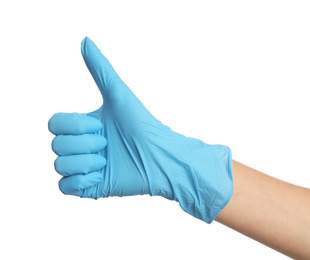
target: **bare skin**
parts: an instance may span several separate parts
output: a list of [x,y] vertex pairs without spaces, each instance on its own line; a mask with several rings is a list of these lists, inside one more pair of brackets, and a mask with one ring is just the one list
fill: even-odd
[[235,192],[230,202],[216,218],[217,221],[281,253],[295,259],[310,259],[310,189],[308,189],[285,182],[260,172],[236,161],[233,161],[233,171],[235,183]]

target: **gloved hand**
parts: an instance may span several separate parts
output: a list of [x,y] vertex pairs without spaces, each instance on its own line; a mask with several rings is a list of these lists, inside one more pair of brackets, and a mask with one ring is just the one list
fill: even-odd
[[117,196],[125,196],[142,194],[157,195],[179,202],[182,209],[193,216],[210,224],[229,201],[233,192],[232,165],[231,152],[228,147],[220,145],[209,145],[199,140],[183,136],[173,131],[168,127],[164,125],[153,116],[120,78],[107,60],[93,42],[88,38],[84,38],[81,46],[83,58],[101,93],[104,101],[102,106],[97,110],[88,114],[66,113],[56,113],[48,122],[49,131],[56,135],[52,142],[52,149],[58,155],[54,165],[57,172],[63,176],[59,182],[59,188],[65,194],[96,199],[100,197]]

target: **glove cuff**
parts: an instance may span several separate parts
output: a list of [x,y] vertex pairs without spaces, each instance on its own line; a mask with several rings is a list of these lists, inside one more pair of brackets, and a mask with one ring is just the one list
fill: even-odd
[[[222,145],[208,145],[196,139],[190,138],[186,138],[185,142],[180,146],[180,142],[176,143],[172,151],[164,150],[167,160],[161,164],[161,168],[149,179],[150,195],[159,195],[171,200],[179,202],[181,208],[189,214],[210,224],[228,203],[232,197],[234,186],[232,171],[232,157],[230,148]],[[167,147],[173,147],[170,143]],[[175,149],[177,145],[179,149]]]
[[232,157],[230,148],[222,145],[209,145],[202,143],[202,148],[192,152],[187,161],[189,166],[188,172],[191,177],[191,184],[188,189],[189,195],[187,199],[179,195],[177,199],[182,209],[193,216],[210,224],[230,201],[234,190],[234,184],[232,172]]

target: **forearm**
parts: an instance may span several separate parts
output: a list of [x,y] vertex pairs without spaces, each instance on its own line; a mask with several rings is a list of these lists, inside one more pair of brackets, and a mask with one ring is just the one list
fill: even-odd
[[234,194],[230,202],[217,217],[216,220],[221,223],[292,258],[299,259],[310,259],[310,190],[291,184],[282,181],[262,173],[233,160],[233,172],[235,183],[235,189]]

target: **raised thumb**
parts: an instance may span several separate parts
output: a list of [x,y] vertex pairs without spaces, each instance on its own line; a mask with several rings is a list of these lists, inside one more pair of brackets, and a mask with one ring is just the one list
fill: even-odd
[[83,58],[86,64],[101,93],[104,100],[115,97],[121,95],[123,91],[128,91],[128,88],[120,78],[110,63],[97,47],[93,41],[86,36],[81,43],[81,50]]

